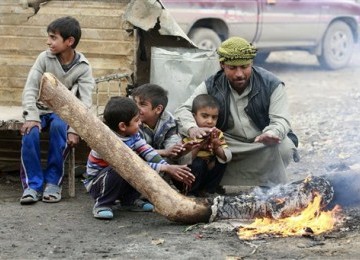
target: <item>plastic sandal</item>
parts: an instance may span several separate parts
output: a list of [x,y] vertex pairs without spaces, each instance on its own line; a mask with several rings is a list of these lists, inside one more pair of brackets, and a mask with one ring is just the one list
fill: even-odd
[[54,203],[59,202],[61,199],[61,187],[56,185],[50,184],[46,184],[46,186],[43,194],[42,199],[43,202]]
[[30,188],[26,188],[28,189],[25,189],[22,196],[20,200],[20,203],[23,205],[32,204],[40,200],[41,196],[41,194],[35,190]]
[[108,208],[105,207],[101,208],[94,208],[93,210],[93,214],[95,218],[100,219],[108,219],[108,220],[113,218],[113,212],[111,208]]

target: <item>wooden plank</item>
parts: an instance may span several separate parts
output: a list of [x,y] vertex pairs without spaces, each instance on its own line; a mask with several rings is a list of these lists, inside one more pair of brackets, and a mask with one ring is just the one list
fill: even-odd
[[[47,35],[46,26],[38,26],[16,25],[0,25],[0,35],[11,37],[26,37],[43,36],[45,42]],[[82,28],[82,39],[99,40],[107,40],[120,41],[128,39],[128,34],[125,30],[118,28],[103,28],[99,29],[95,28]]]
[[[132,55],[133,51],[133,46],[132,42],[126,41],[114,41],[104,40],[100,41],[98,40],[94,40],[82,39],[79,44],[78,49],[79,51],[83,50],[84,54],[112,55],[113,56],[119,55],[126,56]],[[42,37],[37,38],[19,37],[9,38],[6,36],[0,36],[0,46],[2,46],[2,50],[14,50],[21,49],[29,51],[36,51],[40,52],[46,49],[46,38]]]
[[[21,103],[22,90],[18,89],[5,88],[1,88],[1,84],[0,85],[0,94],[1,100],[4,101],[0,103],[3,105],[5,105],[4,103],[9,106],[13,106],[20,105]],[[1,80],[0,82],[1,83]]]
[[[0,86],[9,86],[9,83],[17,84],[22,83],[17,87],[22,89],[26,79],[31,67],[35,61],[36,57],[32,57],[11,55],[2,55],[2,59],[4,60],[6,66],[0,66],[0,81],[5,81],[2,83],[0,82]],[[115,73],[130,72],[130,69],[133,65],[133,61],[128,56],[124,56],[104,55],[100,57],[96,54],[88,54],[86,55],[92,67],[94,77],[100,77],[106,75]],[[40,52],[35,52],[38,54]]]
[[[5,81],[6,78],[14,77],[12,78],[22,78],[29,73],[31,66],[31,65],[26,66],[24,65],[8,65],[4,66],[0,66],[0,80],[2,77]],[[19,62],[18,60],[19,64],[21,61]]]

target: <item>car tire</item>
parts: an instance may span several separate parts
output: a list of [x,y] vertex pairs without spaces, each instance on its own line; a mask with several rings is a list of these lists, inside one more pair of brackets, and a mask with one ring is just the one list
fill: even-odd
[[221,45],[221,40],[217,33],[214,31],[210,29],[206,28],[196,28],[192,30],[191,30],[188,36],[200,49],[213,50],[217,49],[217,47]]
[[317,58],[320,64],[324,69],[333,70],[339,69],[345,67],[349,62],[351,58],[353,52],[354,46],[354,40],[352,32],[350,27],[344,22],[340,21],[336,21],[330,25],[326,32],[322,42],[322,53]]
[[255,57],[254,59],[254,63],[257,64],[261,64],[265,63],[266,59],[269,57],[270,53],[271,52],[258,52]]

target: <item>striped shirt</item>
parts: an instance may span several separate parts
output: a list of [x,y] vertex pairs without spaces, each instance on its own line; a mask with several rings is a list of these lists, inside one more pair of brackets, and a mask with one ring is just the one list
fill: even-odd
[[[143,160],[147,162],[151,168],[160,173],[160,167],[164,164],[168,164],[151,146],[147,144],[145,140],[141,137],[139,133],[127,137],[123,137],[118,135],[121,140],[131,149],[140,156]],[[109,166],[108,162],[105,161],[95,150],[91,150],[87,162],[86,171],[85,175],[86,179],[84,183],[87,189],[89,190],[93,179],[98,176],[103,169]]]

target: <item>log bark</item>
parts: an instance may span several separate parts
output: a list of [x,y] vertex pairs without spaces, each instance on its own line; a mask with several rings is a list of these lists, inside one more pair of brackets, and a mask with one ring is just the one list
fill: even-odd
[[57,114],[73,128],[87,143],[91,148],[95,150],[127,181],[137,190],[153,203],[157,212],[172,221],[191,224],[192,223],[207,222],[211,214],[210,206],[204,201],[189,198],[182,195],[170,187],[165,181],[136,154],[128,147],[98,118],[59,81],[51,73],[45,73],[42,78],[41,88],[39,96],[40,100],[44,102]]

